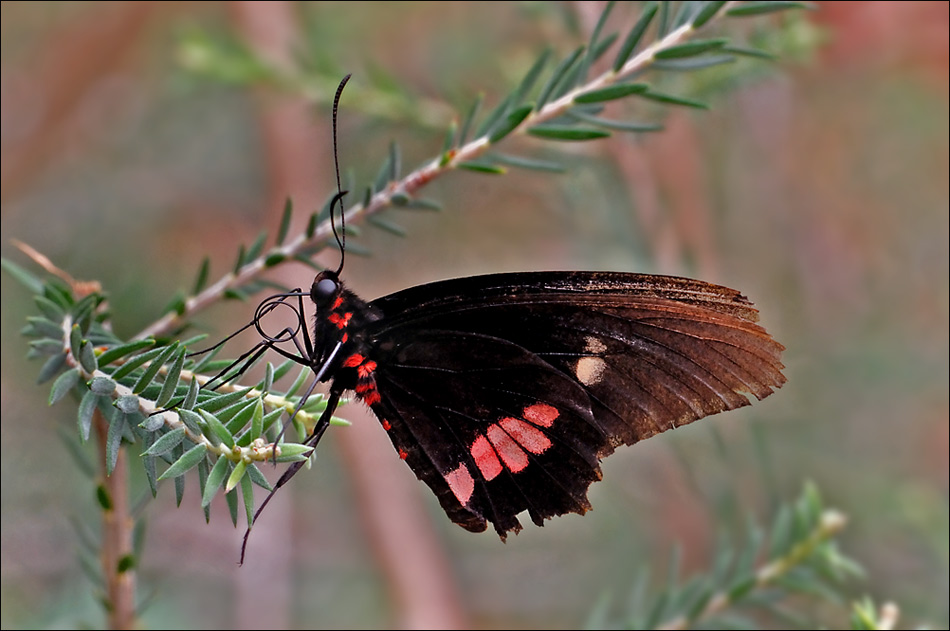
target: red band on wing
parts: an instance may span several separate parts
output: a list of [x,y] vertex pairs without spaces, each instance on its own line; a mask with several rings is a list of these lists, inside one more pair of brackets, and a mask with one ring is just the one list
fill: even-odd
[[501,473],[502,469],[502,465],[494,449],[485,436],[479,435],[472,444],[470,448],[470,452],[479,470],[486,480],[491,480]]
[[538,403],[525,408],[522,414],[523,418],[538,426],[551,427],[559,415],[559,411],[555,407],[542,403]]
[[526,450],[534,454],[539,455],[544,452],[552,446],[550,439],[540,430],[533,426],[519,419],[513,418],[504,418],[498,423],[504,431],[522,447]]
[[456,469],[444,475],[445,479],[454,495],[463,506],[467,504],[471,497],[474,490],[474,481],[466,465],[463,463]]
[[527,454],[521,446],[517,443],[497,424],[493,424],[488,429],[486,433],[491,444],[504,462],[505,466],[513,473],[517,473],[526,468],[529,463]]

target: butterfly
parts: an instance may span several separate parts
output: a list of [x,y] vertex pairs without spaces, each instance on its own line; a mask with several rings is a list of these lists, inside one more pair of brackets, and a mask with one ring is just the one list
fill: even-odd
[[[588,487],[602,477],[599,462],[621,445],[629,445],[706,416],[748,405],[752,396],[761,400],[783,385],[782,346],[757,324],[758,312],[737,290],[687,278],[616,272],[530,272],[484,275],[420,285],[367,302],[348,289],[340,278],[345,252],[345,229],[336,146],[337,108],[348,74],[339,85],[333,103],[333,139],[338,191],[329,204],[331,225],[342,255],[338,269],[318,272],[308,291],[295,290],[264,299],[252,320],[263,340],[239,359],[249,365],[269,348],[313,370],[314,377],[292,417],[303,407],[319,383],[328,383],[326,406],[304,444],[316,448],[345,391],[372,408],[402,461],[432,490],[451,521],[472,532],[483,532],[491,525],[502,540],[522,528],[518,515],[525,511],[535,525],[555,516],[589,511]],[[262,318],[282,306],[296,312],[296,325],[272,336],[263,331]],[[304,464],[296,461],[283,474],[255,514],[252,525],[274,495]],[[307,324],[305,298],[316,309],[311,330]],[[332,220],[338,201],[341,231]],[[250,527],[240,553],[243,563]]]
[[[451,521],[472,532],[482,532],[490,525],[502,540],[523,528],[517,516],[524,511],[537,526],[557,515],[589,511],[588,486],[602,477],[599,462],[621,445],[630,445],[709,415],[748,405],[751,397],[763,399],[784,383],[781,346],[757,322],[759,313],[738,290],[680,277],[614,272],[533,272],[494,274],[441,281],[410,288],[367,302],[348,289],[335,270],[317,273],[308,292],[294,291],[263,301],[259,315],[295,296],[298,302],[297,354],[264,344],[313,369],[314,379],[304,401],[319,383],[329,383],[325,409],[305,444],[317,446],[343,394],[349,391],[372,409],[401,459],[431,489]],[[309,331],[303,309],[307,297],[317,312]],[[274,491],[292,477],[302,463],[294,463],[279,480]]]

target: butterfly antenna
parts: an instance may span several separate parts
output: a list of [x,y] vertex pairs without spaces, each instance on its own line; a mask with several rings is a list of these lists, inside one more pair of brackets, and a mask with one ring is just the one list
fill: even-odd
[[[348,73],[342,80],[338,87],[333,101],[332,118],[332,128],[333,154],[337,187],[338,192],[331,202],[330,209],[331,225],[335,239],[340,247],[341,253],[340,265],[336,271],[337,277],[342,272],[345,256],[345,210],[341,200],[345,193],[342,189],[338,156],[338,108],[343,89],[352,75]],[[337,232],[336,225],[333,219],[335,206],[338,201],[340,205],[340,233]]]

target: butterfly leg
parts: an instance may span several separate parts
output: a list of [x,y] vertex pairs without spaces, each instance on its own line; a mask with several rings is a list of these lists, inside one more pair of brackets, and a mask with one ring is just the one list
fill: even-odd
[[[294,462],[281,476],[255,513],[253,518],[244,535],[239,564],[243,564],[245,557],[248,540],[251,530],[258,517],[278,490],[292,478],[307,461]],[[304,444],[310,447],[315,448],[328,427],[333,414],[339,402],[341,391],[331,390],[328,396],[327,405],[314,427],[313,431]]]

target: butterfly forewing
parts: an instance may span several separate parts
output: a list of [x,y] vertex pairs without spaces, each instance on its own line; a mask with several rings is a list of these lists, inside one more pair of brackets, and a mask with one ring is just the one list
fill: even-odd
[[780,353],[784,349],[756,324],[757,312],[743,296],[728,288],[682,278],[618,273],[557,272],[489,275],[422,285],[375,300],[369,306],[378,317],[363,332],[374,367],[370,403],[406,464],[433,490],[451,519],[469,530],[482,531],[490,521],[500,536],[521,529],[516,515],[526,509],[534,522],[565,513],[587,511],[587,487],[601,476],[598,461],[620,444],[630,444],[707,415],[749,404],[747,394],[762,399],[784,383]]

